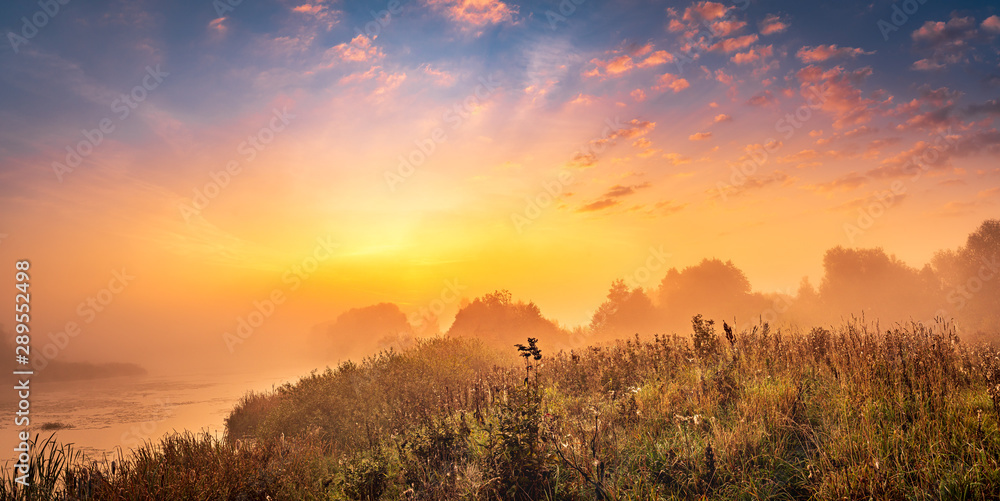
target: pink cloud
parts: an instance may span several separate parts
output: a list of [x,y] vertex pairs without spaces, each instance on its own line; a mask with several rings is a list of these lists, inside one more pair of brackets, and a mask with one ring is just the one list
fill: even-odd
[[210,29],[214,30],[219,33],[224,33],[227,29],[226,25],[224,24],[227,19],[226,17],[220,17],[212,20],[208,25]]
[[995,33],[1000,33],[1000,16],[994,15],[986,19],[981,23],[981,28],[987,31]]
[[326,52],[335,56],[343,61],[358,62],[371,62],[382,58],[384,54],[378,47],[373,45],[371,40],[363,34],[359,34],[349,43],[342,43],[335,46]]
[[657,85],[652,88],[655,90],[660,91],[668,88],[672,90],[676,93],[689,87],[689,82],[685,79],[669,73],[665,73],[659,77]]
[[721,20],[712,23],[711,28],[714,35],[720,37],[725,37],[741,29],[746,26],[746,22],[733,20]]
[[642,68],[660,65],[674,61],[674,57],[666,51],[661,50],[653,53],[637,65]]
[[499,0],[425,0],[428,5],[444,12],[448,18],[460,24],[477,30],[485,26],[513,22],[515,17],[518,13],[518,7],[509,5]]
[[712,137],[712,132],[701,132],[690,135],[688,139],[691,141],[701,141],[706,140]]
[[590,62],[596,66],[593,69],[584,73],[584,77],[609,76],[619,76],[636,67],[630,55],[622,54],[605,61],[597,58],[592,59]]
[[765,36],[781,32],[787,29],[788,25],[780,20],[776,15],[771,14],[771,15],[766,16],[759,26],[759,30],[760,34]]
[[773,56],[773,46],[769,45],[768,46],[755,48],[743,53],[737,53],[730,59],[735,63],[739,65],[755,63],[763,58]]
[[807,99],[815,100],[817,91],[822,97],[818,107],[834,116],[833,126],[838,129],[848,126],[867,123],[874,117],[879,103],[872,99],[863,97],[862,91],[856,86],[872,74],[872,70],[868,67],[853,71],[846,71],[839,66],[826,71],[812,65],[799,70],[796,74],[801,83],[801,94]]
[[812,63],[825,61],[834,58],[845,57],[852,58],[861,55],[869,55],[875,52],[867,52],[860,48],[844,47],[839,47],[835,44],[830,45],[821,45],[813,47],[806,46],[801,48],[796,55],[803,63]]
[[683,20],[696,22],[703,21],[711,21],[723,17],[731,7],[727,7],[721,3],[706,1],[696,3],[684,10]]
[[725,39],[718,42],[712,45],[708,50],[715,51],[720,51],[728,53],[747,48],[758,40],[758,36],[755,34],[751,34],[738,37]]
[[446,87],[452,85],[455,80],[454,76],[447,72],[442,70],[438,70],[434,69],[429,66],[425,66],[423,70],[425,74],[432,78],[437,85]]
[[303,4],[292,9],[294,12],[301,13],[318,14],[325,8],[321,5],[317,4]]

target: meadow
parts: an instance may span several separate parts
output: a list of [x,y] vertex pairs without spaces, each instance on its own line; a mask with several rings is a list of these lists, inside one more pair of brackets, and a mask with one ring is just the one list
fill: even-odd
[[49,437],[37,436],[30,490],[15,483],[9,469],[0,485],[2,499],[217,499],[232,500],[329,499],[497,500],[824,499],[997,499],[1000,493],[1000,351],[987,344],[968,345],[947,322],[885,326],[853,320],[831,329],[779,330],[764,324],[738,330],[695,316],[690,334],[636,338],[552,352],[543,340],[527,339],[518,346],[497,347],[472,338],[439,337],[311,374],[272,392],[247,394],[228,416],[226,437],[179,433],[95,463]]

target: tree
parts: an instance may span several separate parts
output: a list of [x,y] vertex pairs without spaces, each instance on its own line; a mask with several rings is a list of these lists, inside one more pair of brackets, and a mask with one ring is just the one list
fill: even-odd
[[892,255],[887,255],[882,248],[862,249],[847,249],[839,246],[827,251],[823,259],[824,275],[819,290],[821,301],[825,308],[839,315],[864,314],[868,317],[888,321],[925,320],[933,317],[941,302],[940,290],[936,283],[937,279],[930,267],[922,271],[909,266]]
[[768,308],[769,302],[761,295],[752,293],[751,285],[745,274],[730,261],[724,262],[718,259],[704,259],[697,265],[688,267],[681,271],[674,268],[670,269],[660,284],[657,297],[661,308],[670,328],[687,331],[692,316],[702,314],[707,319],[721,320],[736,317],[754,322]]
[[513,302],[511,293],[506,290],[500,290],[476,299],[458,312],[454,322],[447,332],[448,337],[476,337],[505,346],[527,337],[533,337],[547,341],[557,338],[561,339],[565,337],[556,324],[542,316],[539,307],[531,302]]
[[648,296],[639,288],[630,289],[622,279],[613,281],[606,300],[598,309],[593,316],[591,322],[591,329],[596,334],[613,337],[627,336],[638,333],[643,334],[651,334],[655,332],[659,319],[657,310]]
[[936,254],[932,262],[934,268],[944,290],[947,303],[944,309],[946,316],[957,318],[967,327],[977,330],[996,329],[1000,322],[1000,220],[992,219],[983,222],[978,229],[968,236],[966,244],[956,250],[945,250]]

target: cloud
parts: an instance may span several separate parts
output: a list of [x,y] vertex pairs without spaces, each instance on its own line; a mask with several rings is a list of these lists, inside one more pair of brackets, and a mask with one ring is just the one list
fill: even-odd
[[738,37],[724,39],[712,45],[709,49],[711,51],[720,51],[728,53],[747,48],[758,40],[758,36],[755,34],[751,34]]
[[708,1],[697,2],[691,6],[685,9],[682,19],[691,22],[711,21],[725,16],[728,10],[733,7],[728,7],[720,3]]
[[661,156],[669,163],[670,166],[677,166],[686,164],[691,163],[691,159],[689,157],[681,155],[677,153],[668,153]]
[[618,205],[620,202],[619,200],[609,199],[602,199],[583,206],[577,209],[577,212],[588,212],[597,211]]
[[644,137],[640,137],[632,143],[632,146],[638,148],[642,149],[649,148],[652,144],[649,139]]
[[339,12],[331,9],[320,1],[315,3],[306,3],[295,7],[291,10],[298,14],[302,14],[310,16],[324,24],[327,31],[331,30],[338,22],[340,14]]
[[372,62],[381,59],[384,55],[380,48],[372,44],[372,40],[363,34],[359,34],[348,43],[342,43],[328,49],[327,53],[331,54],[342,61],[351,62]]
[[794,178],[781,171],[773,171],[772,173],[753,176],[746,178],[743,182],[736,185],[726,185],[710,189],[709,193],[713,194],[717,197],[730,197],[742,195],[750,191],[762,189],[769,186],[778,184],[786,186],[796,182]]
[[714,123],[730,122],[733,120],[731,116],[727,114],[719,114],[714,117],[713,122]]
[[867,52],[860,48],[844,47],[839,47],[835,44],[829,45],[820,45],[813,47],[807,46],[800,48],[796,55],[802,62],[807,64],[826,61],[835,58],[853,58],[862,55],[867,55],[874,54],[874,51]]
[[770,91],[766,90],[753,96],[747,100],[747,104],[753,106],[765,106],[772,105],[777,103],[776,99]]
[[759,30],[760,34],[765,36],[785,31],[788,27],[788,24],[780,20],[778,16],[770,14],[765,17],[765,19],[759,23]]
[[706,140],[712,137],[712,132],[700,132],[690,135],[688,139],[691,141],[701,141]]
[[577,212],[589,212],[596,211],[612,207],[620,203],[620,199],[632,195],[638,190],[650,187],[652,183],[646,182],[638,185],[615,185],[610,188],[603,194],[599,200],[585,205],[577,209]]
[[228,17],[220,17],[212,20],[208,25],[210,29],[218,33],[225,33],[227,30],[227,26],[224,24]]
[[966,108],[966,112],[971,115],[983,114],[996,116],[1000,115],[1000,100],[996,99],[992,99],[980,104],[971,104]]
[[740,30],[746,26],[746,22],[733,20],[720,20],[713,22],[710,26],[713,34],[718,37],[726,37]]
[[654,204],[654,212],[658,212],[663,215],[667,215],[677,213],[685,208],[690,204],[678,204],[672,200],[668,200],[664,201],[661,201]]
[[[886,205],[884,201],[888,195],[884,194],[880,194],[876,192],[870,195],[851,199],[832,208],[832,210],[839,211],[852,211],[873,205]],[[892,194],[891,202],[894,207],[907,198],[908,194],[904,193],[899,194]]]
[[938,70],[943,68],[946,66],[944,64],[936,62],[930,59],[925,58],[914,62],[911,66],[912,69],[920,71],[927,71]]
[[869,170],[866,175],[873,178],[891,179],[915,175],[922,170],[942,170],[950,167],[950,150],[943,145],[938,145],[924,141],[918,141],[911,149],[901,152],[894,156],[884,159],[878,167]]
[[592,140],[587,143],[587,149],[583,152],[579,152],[570,160],[569,165],[573,167],[582,168],[591,167],[597,163],[597,155],[594,151],[602,151],[606,148],[614,144],[620,139],[628,139],[639,138],[655,128],[656,124],[655,122],[632,119],[610,132],[601,138]]
[[966,61],[968,52],[972,50],[972,44],[978,36],[974,17],[959,17],[954,12],[948,22],[934,21],[927,21],[918,29],[911,34],[916,50],[928,56],[915,62],[911,68],[924,71],[941,69],[947,66]]
[[585,106],[593,104],[596,100],[595,96],[580,93],[573,99],[568,103],[575,105],[583,105]]
[[981,23],[980,27],[985,31],[993,33],[1000,33],[1000,16],[992,15]]
[[637,102],[643,102],[646,98],[646,93],[641,89],[634,89],[629,95]]
[[666,51],[661,50],[652,53],[645,59],[636,66],[643,68],[655,66],[675,61],[674,57]]
[[812,64],[800,70],[795,74],[801,83],[801,95],[807,99],[817,100],[817,92],[821,98],[819,108],[833,115],[835,128],[840,128],[867,123],[875,116],[877,101],[863,97],[862,92],[857,86],[872,74],[870,66],[853,71],[847,71],[838,66],[826,71]]
[[867,176],[854,172],[850,173],[828,182],[811,186],[811,188],[822,192],[826,192],[840,190],[851,190],[859,188],[867,184],[870,180]]
[[755,63],[763,58],[769,57],[773,55],[773,48],[772,44],[767,46],[754,48],[746,52],[734,54],[731,59],[732,62],[739,65]]
[[450,86],[454,83],[455,79],[453,75],[445,71],[435,69],[428,65],[424,65],[423,70],[424,74],[431,78],[436,85],[446,87]]
[[668,88],[677,93],[689,87],[690,86],[689,82],[685,79],[669,73],[665,73],[658,78],[657,85],[653,86],[653,90],[660,91],[664,90]]
[[630,56],[625,54],[622,54],[606,60],[595,58],[590,61],[594,66],[591,70],[585,71],[583,77],[615,77],[620,76],[626,73],[634,67],[634,62]]
[[810,149],[802,150],[797,153],[779,158],[776,162],[780,163],[800,163],[815,159],[820,155],[816,150]]
[[444,12],[446,17],[460,25],[463,30],[474,31],[477,35],[481,33],[483,28],[492,25],[507,23],[514,23],[518,12],[518,7],[509,5],[499,0],[425,0],[426,4],[436,10]]

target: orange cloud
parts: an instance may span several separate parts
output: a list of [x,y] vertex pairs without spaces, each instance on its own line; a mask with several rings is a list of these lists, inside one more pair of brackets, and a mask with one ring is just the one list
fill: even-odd
[[304,4],[291,9],[295,12],[302,13],[317,14],[321,12],[325,8],[321,5],[315,4]]
[[490,25],[513,22],[515,17],[518,13],[518,7],[509,5],[499,0],[426,0],[427,5],[433,8],[444,11],[448,18],[466,27],[477,29]]
[[808,99],[816,99],[815,92],[811,89],[816,89],[822,97],[820,108],[834,116],[834,127],[839,129],[851,125],[858,125],[869,122],[875,115],[877,103],[874,99],[863,98],[862,91],[855,86],[872,74],[872,70],[868,67],[853,71],[846,71],[839,66],[826,71],[812,65],[799,70],[796,74],[801,83],[801,94]]
[[755,48],[743,53],[738,53],[731,57],[731,61],[739,65],[755,63],[763,58],[773,55],[773,45],[767,45],[769,46]]
[[371,62],[382,58],[384,54],[377,46],[372,45],[372,40],[363,34],[359,34],[349,43],[341,43],[326,51],[343,61],[356,62]]
[[690,85],[686,79],[677,77],[678,76],[668,73],[667,73],[660,76],[658,80],[657,85],[652,88],[655,90],[660,91],[668,88],[672,90],[676,93],[689,87]]
[[821,45],[813,47],[806,46],[801,48],[796,55],[803,63],[808,63],[822,62],[834,58],[844,57],[853,58],[859,55],[869,55],[875,52],[867,52],[860,48],[844,47],[839,47],[835,44],[830,45]]
[[606,76],[619,76],[636,67],[633,60],[629,55],[623,54],[605,61],[597,58],[592,59],[590,62],[596,66],[593,69],[583,74],[585,77]]
[[447,72],[442,70],[436,70],[426,65],[423,72],[434,80],[435,84],[446,87],[452,85],[455,80],[454,76]]
[[751,34],[733,38],[724,39],[711,46],[708,50],[715,51],[720,51],[728,53],[747,48],[758,40],[758,36],[755,34]]
[[701,21],[711,21],[723,17],[730,8],[723,5],[724,4],[708,1],[703,1],[696,3],[690,7],[686,8],[683,16],[683,20],[696,22]]
[[224,24],[227,19],[226,17],[220,17],[212,20],[209,24],[209,28],[215,30],[216,32],[223,33],[228,29]]
[[638,64],[638,67],[644,68],[668,63],[674,61],[674,57],[666,51],[661,50],[655,52]]
[[706,140],[712,137],[712,132],[701,132],[690,135],[688,139],[691,141],[701,141]]
[[759,25],[759,30],[760,34],[765,36],[781,32],[787,29],[788,25],[780,20],[778,16],[772,14],[765,17],[765,18]]
[[725,37],[741,29],[746,26],[746,22],[733,20],[721,20],[712,23],[711,26],[713,34],[719,37]]

